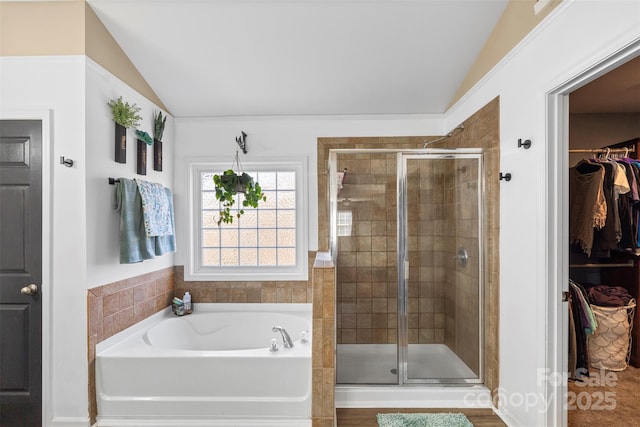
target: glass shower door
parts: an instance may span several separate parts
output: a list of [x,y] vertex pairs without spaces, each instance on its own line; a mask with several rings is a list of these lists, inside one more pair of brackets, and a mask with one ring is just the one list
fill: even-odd
[[398,271],[399,293],[399,375],[401,383],[482,383],[483,313],[482,307],[483,271],[483,214],[482,197],[483,193],[482,154],[432,150],[427,154],[410,153],[398,154],[399,186],[400,199],[398,213],[399,235],[399,267]]

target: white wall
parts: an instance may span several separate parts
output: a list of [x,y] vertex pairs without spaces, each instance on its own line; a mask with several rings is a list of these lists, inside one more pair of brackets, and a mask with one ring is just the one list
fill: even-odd
[[[548,251],[545,241],[547,230],[552,224],[547,218],[546,161],[548,151],[555,152],[558,148],[546,144],[546,94],[640,37],[640,4],[636,1],[564,1],[543,23],[469,93],[447,112],[447,123],[452,124],[460,122],[496,96],[500,96],[501,171],[513,173],[513,180],[501,183],[500,230],[500,384],[507,397],[501,403],[501,411],[514,425],[531,426],[545,426],[545,403],[542,398],[543,389],[537,380],[538,369],[545,368],[546,326],[545,312],[547,280],[546,259]],[[517,138],[531,139],[533,148],[526,150],[517,148]],[[518,400],[525,398],[538,405],[529,408]]]
[[[58,57],[54,58],[1,58],[0,93],[3,111],[51,109],[52,147],[51,176],[43,176],[44,188],[52,188],[52,216],[51,229],[44,232],[51,233],[52,276],[43,278],[42,291],[43,301],[52,307],[50,318],[43,318],[43,334],[49,333],[52,341],[50,360],[44,360],[44,375],[51,374],[50,416],[59,415],[83,420],[87,418],[87,399],[86,276],[85,188],[84,101],[84,59],[80,57]],[[72,159],[75,163],[71,169],[57,163],[60,156]],[[3,114],[3,118],[11,117]]]
[[318,250],[317,217],[318,206],[317,193],[317,137],[442,135],[451,129],[444,129],[442,115],[420,115],[418,116],[396,116],[360,117],[346,116],[324,117],[206,118],[176,118],[176,141],[175,160],[175,191],[178,238],[181,243],[176,255],[176,265],[184,265],[188,256],[187,242],[188,238],[188,188],[189,180],[187,166],[189,159],[208,157],[215,161],[227,162],[232,165],[237,146],[235,139],[243,130],[247,135],[248,155],[240,153],[241,161],[251,161],[267,159],[280,159],[284,157],[303,157],[308,159],[309,207],[308,212],[309,250]]
[[[118,253],[119,216],[110,209],[113,187],[108,184],[107,177],[135,177],[135,139],[131,130],[128,136],[127,164],[121,165],[113,161],[114,127],[107,101],[120,95],[142,107],[143,129],[151,133],[151,114],[157,107],[84,56],[70,57],[0,57],[0,117],[5,119],[45,110],[51,111],[51,139],[50,176],[43,176],[45,191],[50,188],[51,210],[51,228],[43,231],[50,236],[51,276],[43,278],[42,291],[45,315],[43,326],[45,345],[50,342],[50,348],[44,348],[45,414],[45,425],[68,426],[88,426],[87,310],[86,301],[88,288],[168,267],[174,265],[173,254],[166,254],[156,259],[133,265],[120,265]],[[158,173],[149,168],[147,179],[171,186],[173,178],[173,118],[167,119],[164,172]],[[59,156],[74,160],[74,167],[68,168],[59,164]]]
[[107,102],[120,96],[126,101],[141,108],[140,114],[143,118],[138,128],[153,136],[153,113],[161,110],[144,97],[91,60],[87,58],[86,77],[86,174],[87,262],[87,288],[93,287],[169,267],[174,265],[174,254],[170,253],[141,263],[119,265],[119,213],[112,211],[112,202],[115,186],[108,185],[108,177],[138,179],[160,183],[169,188],[173,188],[173,178],[174,122],[172,117],[168,117],[163,140],[163,171],[153,171],[153,147],[147,148],[147,172],[146,176],[136,174],[136,138],[134,129],[127,129],[127,162],[123,164],[114,162],[114,123]]

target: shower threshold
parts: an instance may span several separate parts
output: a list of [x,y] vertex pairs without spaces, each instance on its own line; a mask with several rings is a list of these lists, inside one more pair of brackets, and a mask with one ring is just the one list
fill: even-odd
[[[393,344],[338,344],[336,355],[338,384],[397,384],[397,346]],[[414,379],[473,379],[478,377],[449,347],[443,344],[410,344],[408,351],[408,377]]]
[[[338,344],[336,353],[337,381],[335,392],[336,407],[345,408],[364,408],[368,407],[389,408],[493,408],[490,391],[482,384],[422,384],[412,384],[408,386],[399,386],[396,371],[397,365],[396,344]],[[409,349],[408,373],[410,378],[424,378],[433,380],[444,379],[472,379],[478,377],[459,357],[444,344],[410,344]]]

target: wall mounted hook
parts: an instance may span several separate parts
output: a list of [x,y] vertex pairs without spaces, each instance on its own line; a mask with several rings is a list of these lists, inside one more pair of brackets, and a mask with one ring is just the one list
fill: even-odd
[[73,166],[74,162],[72,159],[65,159],[64,155],[63,157],[62,155],[60,158],[60,164],[61,164],[69,168]]
[[532,143],[531,140],[528,139],[523,142],[522,139],[518,139],[518,148],[530,149]]
[[504,173],[506,174],[500,173],[499,178],[501,180],[510,181],[512,177],[511,173]]
[[239,147],[240,147],[244,154],[247,154],[246,143],[246,139],[247,135],[245,132],[241,131],[241,135],[240,137],[236,137],[236,141]]

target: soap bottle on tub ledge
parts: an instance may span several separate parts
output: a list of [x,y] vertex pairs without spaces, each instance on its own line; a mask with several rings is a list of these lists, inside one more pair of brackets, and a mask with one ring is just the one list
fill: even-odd
[[192,312],[192,305],[190,292],[186,291],[183,297],[184,311],[185,314],[191,314]]

